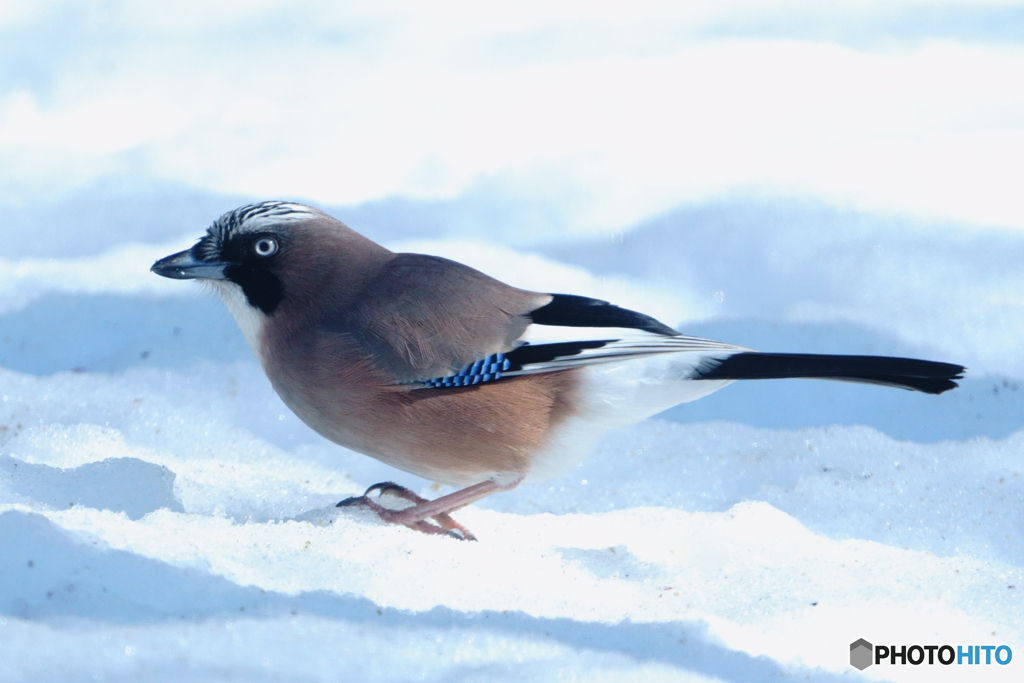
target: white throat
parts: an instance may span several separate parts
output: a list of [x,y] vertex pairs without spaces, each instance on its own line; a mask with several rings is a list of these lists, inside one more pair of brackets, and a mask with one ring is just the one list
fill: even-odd
[[263,312],[249,304],[241,287],[233,282],[220,280],[213,280],[208,282],[213,287],[234,317],[246,340],[251,350],[258,360],[263,361],[262,346],[262,333],[267,317]]

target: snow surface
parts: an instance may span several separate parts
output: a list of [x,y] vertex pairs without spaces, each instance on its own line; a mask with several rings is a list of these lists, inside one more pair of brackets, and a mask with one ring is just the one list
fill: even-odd
[[[1024,653],[1021,458],[1024,442],[1019,345],[994,343],[976,353],[994,366],[1005,356],[1007,373],[970,378],[964,387],[939,398],[882,388],[804,381],[757,383],[766,396],[730,386],[715,396],[727,407],[732,393],[755,419],[729,422],[687,406],[605,436],[595,454],[562,477],[492,497],[457,515],[481,540],[472,544],[385,525],[364,511],[332,506],[379,480],[397,480],[433,497],[445,490],[328,443],[303,426],[277,399],[221,304],[199,287],[149,275],[150,262],[189,241],[153,245],[123,244],[96,255],[0,261],[0,536],[0,680],[338,680],[825,680],[862,677],[901,680],[958,680],[956,667],[873,667],[860,674],[848,665],[848,644],[861,637],[876,643],[1005,644]],[[698,315],[705,296],[682,280],[671,290],[625,259],[615,275],[484,242],[405,240],[388,244],[457,257],[523,286],[601,296],[676,321]],[[775,348],[888,352],[912,345],[882,310],[867,328],[862,313],[815,326],[781,314],[773,326],[744,317],[688,323],[684,328],[759,336]],[[860,274],[821,293],[783,286],[763,295],[780,311],[817,297],[850,298]],[[692,226],[680,220],[661,246],[677,255]],[[1018,678],[1016,661],[983,670],[987,681]],[[951,249],[964,235],[935,231],[936,250]],[[800,404],[802,393],[833,397],[829,409]],[[938,339],[932,356],[957,361],[950,344]],[[892,438],[904,420],[916,424],[914,440]],[[757,255],[738,247],[720,258],[757,262]],[[959,319],[939,316],[930,324],[953,334]],[[1000,321],[999,297],[976,315]],[[961,416],[956,439],[947,435],[951,416]],[[884,276],[913,289],[895,268]],[[987,234],[970,243],[983,253]],[[590,258],[582,243],[574,260]],[[737,289],[753,285],[737,275]]]
[[[700,2],[437,4],[390,2],[8,0],[0,12],[0,681],[653,681],[1020,680],[1024,659],[1024,231],[1021,3],[1013,2]],[[559,477],[486,499],[456,514],[481,540],[428,537],[333,504],[379,481],[396,480],[431,498],[447,490],[322,440],[277,399],[225,308],[203,288],[151,275],[151,262],[191,244],[217,215],[251,200],[311,200],[382,244],[456,258],[521,287],[594,296],[649,313],[690,333],[769,351],[904,355],[962,363],[970,368],[959,389],[937,396],[828,381],[748,382],[604,436],[590,457]],[[860,638],[880,644],[1008,645],[1015,657],[1007,666],[849,666],[849,644]]]

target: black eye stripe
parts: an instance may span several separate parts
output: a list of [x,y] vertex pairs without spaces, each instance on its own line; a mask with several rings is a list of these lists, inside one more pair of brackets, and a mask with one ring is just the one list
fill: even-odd
[[[249,264],[254,267],[268,267],[271,262],[271,258],[280,253],[285,242],[280,235],[269,232],[236,235],[223,244],[222,248],[211,255],[204,251],[199,256],[205,256],[204,260],[217,260],[230,263],[241,264]],[[204,246],[201,242],[193,250],[195,254]]]

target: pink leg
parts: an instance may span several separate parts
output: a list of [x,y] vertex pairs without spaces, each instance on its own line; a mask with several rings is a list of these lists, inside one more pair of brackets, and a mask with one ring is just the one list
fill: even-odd
[[[372,485],[364,494],[365,504],[375,510],[382,518],[386,519],[389,513],[396,512],[368,498],[374,490],[378,491],[378,500],[385,494],[398,497],[418,505],[429,503],[427,499],[422,498],[410,490],[404,487],[391,482],[386,482]],[[461,538],[468,540],[476,540],[471,532],[453,519],[446,513],[439,513],[431,516],[439,525],[436,526],[424,520],[406,523],[410,528],[415,528],[425,533],[433,534],[455,532],[461,533]]]
[[[337,506],[362,505],[372,508],[385,522],[404,524],[424,533],[454,535],[457,531],[464,540],[476,540],[475,536],[467,529],[450,517],[449,513],[472,503],[494,493],[510,490],[519,484],[522,479],[517,479],[508,484],[499,484],[493,481],[487,481],[475,484],[432,501],[426,500],[405,488],[389,482],[381,483],[370,487],[362,497],[346,499]],[[414,503],[411,507],[400,510],[394,510],[384,507],[368,497],[375,490],[397,496]],[[435,519],[437,525],[426,522],[427,518]]]

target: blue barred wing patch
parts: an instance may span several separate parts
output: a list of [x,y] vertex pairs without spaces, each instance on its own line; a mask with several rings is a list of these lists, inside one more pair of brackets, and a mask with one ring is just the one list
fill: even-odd
[[708,340],[680,335],[669,337],[647,334],[637,339],[597,339],[538,344],[524,343],[511,351],[493,354],[465,366],[458,373],[447,376],[409,382],[423,388],[443,388],[468,387],[517,376],[567,370],[600,363],[617,362],[661,354],[687,352],[705,356],[710,355],[717,359],[745,349]]
[[460,387],[476,385],[501,379],[503,372],[509,370],[513,365],[504,353],[496,353],[468,365],[458,373],[454,375],[422,381],[423,386],[429,388]]

